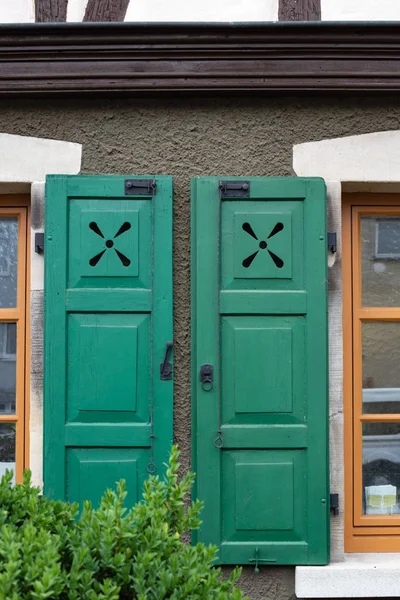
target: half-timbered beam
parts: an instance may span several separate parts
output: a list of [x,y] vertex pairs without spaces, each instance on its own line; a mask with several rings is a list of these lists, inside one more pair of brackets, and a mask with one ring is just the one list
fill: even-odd
[[66,22],[68,0],[35,0],[35,22]]
[[129,0],[88,0],[88,2],[83,20],[87,22],[120,22],[124,21],[125,15],[129,4]]
[[279,21],[317,21],[321,20],[321,0],[279,0]]

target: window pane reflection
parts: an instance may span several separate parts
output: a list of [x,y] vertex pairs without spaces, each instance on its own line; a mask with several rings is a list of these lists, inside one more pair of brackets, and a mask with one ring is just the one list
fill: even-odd
[[15,450],[16,446],[15,442],[16,436],[16,427],[15,423],[0,423],[0,477],[5,474],[6,469],[11,469],[15,472],[15,466],[16,454]]
[[400,306],[400,218],[389,216],[361,216],[361,258],[362,280],[362,306],[386,306],[391,307]]
[[8,323],[2,322],[0,325],[0,414],[13,415],[16,411],[16,338],[17,330],[16,323]]
[[17,286],[18,266],[17,262],[18,246],[18,217],[0,217],[0,308],[12,308],[17,306]]
[[362,452],[363,460],[363,514],[370,515],[381,515],[400,514],[400,423],[374,423],[363,423],[363,448]]
[[380,322],[363,322],[362,327],[362,376],[363,398],[363,414],[400,414],[400,322]]

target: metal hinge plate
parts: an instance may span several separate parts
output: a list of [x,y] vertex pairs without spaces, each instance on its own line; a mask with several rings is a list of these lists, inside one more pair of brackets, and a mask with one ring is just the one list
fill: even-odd
[[228,181],[220,180],[219,183],[219,190],[221,198],[246,198],[250,197],[250,181]]
[[329,249],[332,253],[336,253],[337,249],[337,236],[336,232],[328,232],[327,236],[328,240],[328,251]]
[[339,494],[337,493],[331,493],[330,496],[330,509],[334,516],[338,516],[339,514]]
[[155,179],[126,179],[124,183],[124,187],[125,195],[144,196],[155,196],[157,184]]
[[36,232],[35,235],[35,252],[40,254],[44,252],[44,233],[42,232]]

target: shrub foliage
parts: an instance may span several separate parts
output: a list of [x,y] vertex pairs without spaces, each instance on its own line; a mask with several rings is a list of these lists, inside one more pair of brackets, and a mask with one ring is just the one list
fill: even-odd
[[178,481],[179,451],[173,446],[165,479],[151,476],[146,482],[142,501],[129,510],[124,507],[126,493],[124,481],[118,482],[116,491],[106,490],[98,509],[86,501],[79,517],[77,505],[52,500],[39,496],[39,489],[31,486],[30,473],[26,471],[23,484],[12,486],[12,472],[7,472],[0,482],[0,600],[159,600],[164,599],[239,600],[245,598],[236,585],[241,570],[235,569],[227,580],[222,577],[221,570],[212,566],[217,548],[200,544],[193,546],[183,543],[182,534],[199,527],[201,504],[198,500],[185,508],[184,500],[192,488],[194,476],[191,472]]

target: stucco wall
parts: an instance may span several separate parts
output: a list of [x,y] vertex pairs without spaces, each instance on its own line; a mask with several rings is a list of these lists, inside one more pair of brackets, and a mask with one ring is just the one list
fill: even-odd
[[[190,464],[190,348],[189,197],[189,177],[199,175],[292,175],[292,145],[302,142],[400,128],[400,100],[390,99],[385,101],[362,99],[325,100],[305,99],[233,99],[221,98],[166,100],[80,102],[76,100],[52,102],[39,100],[19,102],[0,102],[0,132],[69,140],[83,144],[83,173],[99,173],[170,174],[174,176],[174,224],[175,382],[175,437],[181,448],[184,467]],[[272,600],[285,600],[294,596],[294,570],[290,568],[262,568],[258,576],[251,567],[244,570],[242,584],[252,600],[268,597]]]

